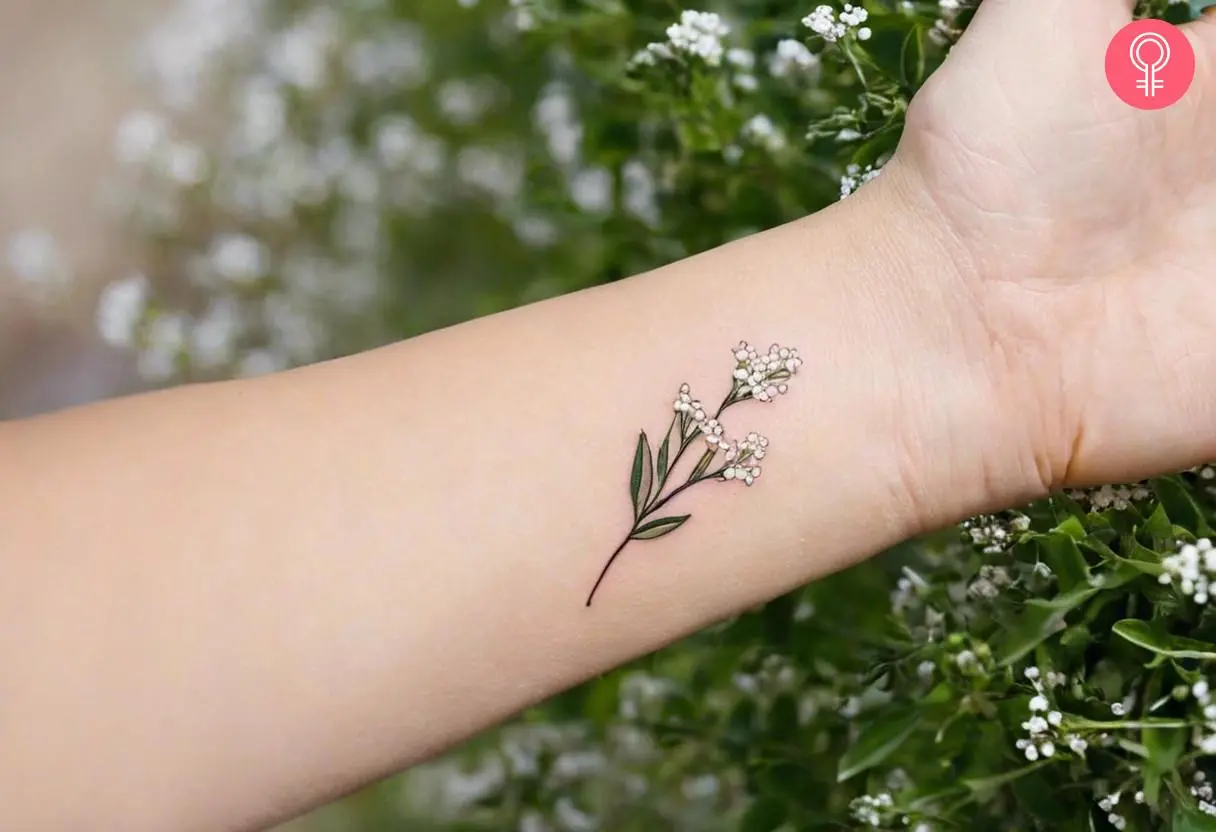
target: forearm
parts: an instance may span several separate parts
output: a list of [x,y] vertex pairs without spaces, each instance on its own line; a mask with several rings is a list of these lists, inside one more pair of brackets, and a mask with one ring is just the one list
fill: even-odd
[[[992,470],[980,444],[1005,434],[988,368],[961,365],[962,342],[984,337],[977,323],[945,314],[949,260],[914,216],[895,210],[874,188],[825,213],[631,280],[487,318],[374,352],[268,378],[174,390],[7,426],[0,436],[7,475],[0,491],[0,665],[0,783],[0,825],[6,828],[229,829],[267,824],[411,763],[581,680],[937,524],[1034,490],[1033,470]],[[805,362],[776,403],[741,402],[722,416],[731,436],[757,431],[772,439],[754,488],[708,480],[681,493],[653,517],[691,514],[689,522],[663,538],[626,545],[588,608],[587,595],[608,558],[636,524],[628,491],[639,430],[658,448],[681,383],[714,409],[731,389],[732,348],[742,339],[797,347]],[[693,441],[665,492],[683,482],[706,444]]]

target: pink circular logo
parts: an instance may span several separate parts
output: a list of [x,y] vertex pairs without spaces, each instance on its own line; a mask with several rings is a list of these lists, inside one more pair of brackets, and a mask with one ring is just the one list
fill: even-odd
[[1194,78],[1196,62],[1194,51],[1187,37],[1178,27],[1157,19],[1146,19],[1133,22],[1119,31],[1112,40],[1106,53],[1105,70],[1109,84],[1118,97],[1131,106],[1145,110],[1161,109],[1176,103],[1189,89]]

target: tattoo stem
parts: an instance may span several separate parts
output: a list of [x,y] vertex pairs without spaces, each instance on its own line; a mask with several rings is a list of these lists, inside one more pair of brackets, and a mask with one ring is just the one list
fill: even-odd
[[595,595],[611,567],[631,540],[633,535],[646,517],[652,514],[668,502],[681,493],[694,485],[721,475],[724,469],[720,469],[696,479],[692,479],[675,489],[665,497],[657,501],[645,510],[639,517],[629,535],[621,543],[608,559],[592,589],[586,602],[587,607],[591,606]]
[[665,497],[650,507],[648,514],[653,513],[682,492],[699,483],[720,476],[724,469],[721,469],[704,475],[696,479],[692,479],[675,489]]
[[[591,606],[594,597],[609,570],[615,561],[623,551],[629,542],[634,531],[631,531],[630,536],[626,537],[612,554],[604,566],[589,595],[586,602],[587,607]],[[636,525],[634,530],[636,532]]]

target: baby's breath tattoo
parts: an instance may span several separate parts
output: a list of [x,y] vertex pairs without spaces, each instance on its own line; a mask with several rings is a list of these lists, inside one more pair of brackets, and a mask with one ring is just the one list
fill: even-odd
[[[673,419],[655,453],[644,430],[638,437],[630,478],[630,490],[634,519],[633,527],[606,562],[588,597],[586,605],[590,606],[609,569],[631,541],[655,540],[673,532],[687,521],[691,515],[659,514],[674,498],[695,485],[707,481],[738,482],[750,487],[761,474],[759,463],[767,453],[768,439],[752,431],[741,440],[729,439],[719,419],[728,408],[748,400],[771,402],[788,391],[788,382],[802,364],[796,349],[773,345],[766,354],[759,353],[746,342],[741,342],[734,350],[735,365],[730,392],[712,414],[700,401],[693,398],[688,384],[682,384],[673,405]],[[706,447],[685,480],[667,491],[667,486],[679,480],[672,474],[691,446],[702,436]]]

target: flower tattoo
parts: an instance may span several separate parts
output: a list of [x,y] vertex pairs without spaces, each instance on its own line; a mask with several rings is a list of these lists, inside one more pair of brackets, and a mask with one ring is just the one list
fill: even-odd
[[[655,454],[644,430],[638,438],[630,475],[630,494],[633,507],[634,523],[629,533],[608,559],[587,599],[586,606],[590,606],[607,573],[630,541],[654,540],[665,536],[683,525],[692,515],[656,516],[673,499],[693,486],[706,481],[738,482],[750,487],[761,474],[760,462],[767,453],[769,440],[753,431],[740,440],[728,438],[720,418],[729,407],[749,400],[771,402],[788,391],[788,382],[802,364],[796,349],[774,345],[765,353],[760,353],[746,342],[742,342],[732,351],[736,362],[729,394],[712,414],[700,401],[693,398],[688,384],[682,384],[673,405],[674,416]],[[671,475],[686,453],[698,438],[704,438],[705,449],[685,480],[665,493],[667,486],[678,480]]]

